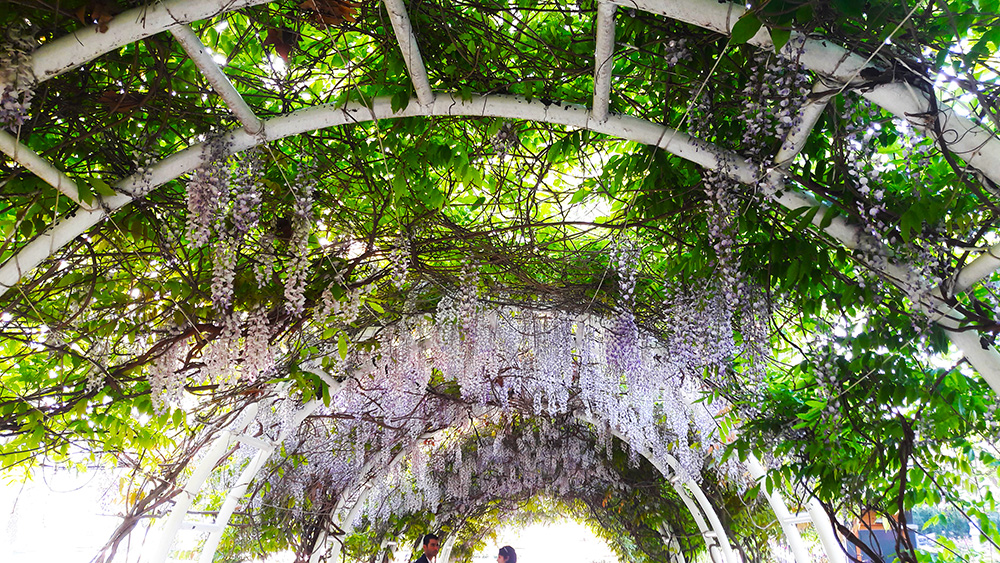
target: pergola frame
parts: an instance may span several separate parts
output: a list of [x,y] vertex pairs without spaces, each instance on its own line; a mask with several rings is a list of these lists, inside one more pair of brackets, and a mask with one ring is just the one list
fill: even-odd
[[[608,41],[613,39],[613,4],[657,14],[726,34],[745,11],[743,6],[706,0],[663,1],[651,0],[603,2],[599,5],[594,104],[592,112],[578,106],[560,105],[550,112],[550,105],[501,96],[475,97],[468,103],[451,94],[430,92],[425,67],[401,0],[387,0],[386,5],[418,97],[404,109],[394,113],[388,100],[375,100],[371,108],[352,103],[340,109],[320,105],[257,124],[257,119],[189,30],[187,23],[266,2],[262,0],[211,1],[173,0],[118,15],[103,33],[77,31],[40,47],[32,57],[32,69],[39,82],[69,71],[103,53],[165,30],[171,30],[244,126],[244,136],[229,132],[233,153],[291,135],[358,121],[419,116],[461,115],[533,120],[582,128],[651,145],[710,169],[718,169],[720,159],[698,154],[689,136],[637,118],[606,115],[612,62]],[[936,125],[955,140],[946,147],[995,183],[1000,183],[1000,140],[942,103],[935,122],[911,117],[925,114],[930,105],[927,95],[904,82],[890,82],[860,93],[870,101],[914,125],[915,130],[934,137]],[[993,246],[959,272],[954,282],[929,293],[919,305],[943,329],[995,391],[1000,395],[1000,355],[992,345],[983,349],[977,336],[959,328],[959,323],[949,317],[948,297],[962,291],[1000,267],[1000,244]],[[130,201],[141,184],[134,176],[117,183],[118,194],[103,199],[99,207],[82,210],[52,226],[0,266],[0,296],[54,252]],[[869,61],[828,42],[794,34],[783,50],[797,57],[804,67],[841,84],[852,84]],[[74,185],[53,167],[41,166],[42,158],[27,148],[0,138],[0,149],[32,170],[43,170],[42,177],[73,197]],[[201,162],[190,153],[201,146],[193,145],[155,164],[150,182],[153,188],[195,169]],[[875,245],[858,227],[838,217],[823,231],[849,249]],[[806,206],[820,208],[813,221],[818,229],[827,210],[810,195],[784,190],[778,203],[790,210]],[[735,162],[735,177],[748,184],[757,180],[753,165],[735,155],[725,154]],[[880,273],[898,285],[907,279],[908,265],[892,263]],[[762,28],[749,42],[763,48],[773,47],[766,29]],[[318,118],[310,128],[296,122],[295,116]],[[798,140],[803,144],[812,127],[801,127]],[[314,115],[317,110],[325,114],[343,112],[345,119]],[[776,159],[775,173],[791,158]],[[712,150],[720,156],[726,153],[717,147]]]
[[[241,415],[230,430],[224,431],[197,465],[185,486],[180,500],[157,528],[158,541],[154,550],[146,555],[148,563],[164,563],[179,532],[185,530],[210,531],[199,557],[200,563],[212,563],[224,530],[239,501],[272,454],[287,436],[287,431],[271,442],[240,434],[261,408],[262,403],[253,403]],[[671,454],[657,455],[651,443],[635,443],[621,430],[593,413],[576,411],[573,416],[579,423],[609,430],[612,435],[636,450],[668,481],[692,516],[715,563],[741,563],[713,505],[693,476],[685,476],[677,459]],[[794,523],[805,521],[811,523],[819,536],[823,551],[830,563],[845,563],[846,559],[828,517],[814,498],[807,503],[809,510],[803,517],[793,517],[779,490],[765,492],[765,498],[772,510],[797,563],[811,562],[809,551]],[[341,494],[331,514],[333,523],[349,535],[353,529],[353,523],[373,490],[372,483],[385,478],[413,446],[427,439],[437,439],[448,427],[424,433],[405,444],[385,463],[377,456],[370,459],[359,470],[355,479]],[[211,470],[225,467],[223,456],[233,441],[241,441],[259,450],[229,490],[214,521],[208,524],[186,521],[191,502],[204,486]],[[314,361],[302,366],[305,370],[318,376],[331,386],[331,395],[345,385],[333,379]],[[310,400],[293,415],[289,429],[296,428],[320,406],[319,400]],[[750,476],[763,485],[766,473],[755,455],[751,454],[745,466]],[[478,407],[469,413],[470,418],[481,418],[497,411],[496,407]],[[321,534],[309,561],[317,563],[323,551],[319,547],[328,539]],[[708,410],[707,405],[690,402],[685,396],[683,405],[690,410]],[[601,323],[597,317],[589,315],[578,318],[577,322],[586,324]],[[335,559],[340,544],[334,544]],[[664,356],[669,353],[662,349],[659,354]]]
[[[222,433],[199,462],[185,486],[180,500],[157,528],[157,546],[143,557],[149,563],[165,563],[178,533],[185,530],[207,531],[211,534],[202,546],[198,561],[208,563],[213,560],[225,527],[248,486],[286,436],[281,434],[274,442],[263,443],[258,439],[249,439],[239,434],[253,419],[261,405],[254,402],[241,416],[232,429]],[[656,468],[672,487],[693,518],[714,563],[741,563],[712,503],[693,476],[683,477],[677,459],[669,454],[662,458],[654,453],[649,444],[633,444],[621,430],[604,422],[592,414],[578,413],[574,416],[578,422],[597,427],[608,427],[612,435],[633,448]],[[259,450],[228,492],[222,507],[212,523],[204,524],[185,520],[192,501],[199,494],[213,468],[224,468],[223,456],[234,441],[243,441]],[[387,462],[379,466],[380,458],[374,457],[364,464],[353,483],[345,489],[331,515],[336,525],[348,535],[353,531],[353,523],[373,490],[371,483],[385,478],[413,445],[439,436],[446,428],[422,434],[405,445]],[[778,490],[764,494],[798,563],[809,563],[811,558],[792,516]],[[836,541],[832,526],[820,508],[819,516],[811,510],[805,519],[812,523],[820,538],[824,552],[831,563],[845,563],[845,556]],[[295,428],[319,406],[319,401],[313,400],[303,405],[295,414],[290,428]],[[766,473],[754,455],[746,463],[753,480],[762,481]],[[327,538],[321,535],[311,557],[311,563],[317,563],[323,551],[319,547]],[[488,409],[481,409],[469,415],[477,418],[489,414]],[[314,366],[309,369],[325,378],[330,377]],[[339,544],[334,544],[334,559],[339,551]],[[687,402],[689,408],[707,408]],[[448,563],[447,556],[441,560]]]
[[[724,157],[736,179],[747,184],[758,181],[756,167],[745,159],[692,138],[684,133],[633,117],[609,114],[616,5],[662,15],[727,35],[745,10],[741,5],[704,0],[615,0],[598,3],[595,84],[592,109],[568,104],[552,104],[499,95],[477,96],[464,100],[450,92],[433,92],[402,0],[384,0],[417,96],[405,109],[393,111],[389,99],[375,99],[369,106],[353,103],[341,107],[317,106],[268,120],[258,118],[212,59],[188,24],[226,12],[264,3],[268,0],[171,0],[118,15],[101,34],[90,27],[45,44],[32,55],[32,68],[39,83],[72,70],[106,52],[163,31],[170,31],[243,126],[226,134],[226,145],[233,154],[285,137],[319,129],[372,120],[410,117],[473,116],[529,120],[575,127],[654,146],[708,169],[718,170]],[[194,145],[154,163],[147,178],[129,177],[115,184],[116,195],[99,199],[97,206],[80,203],[77,187],[64,173],[6,133],[0,132],[0,150],[81,205],[77,211],[59,220],[0,266],[0,296],[55,252],[111,214],[129,204],[146,181],[154,188],[194,170],[207,161],[203,144]],[[903,82],[891,82],[860,92],[865,98],[910,123],[921,133],[932,136],[945,127],[954,142],[935,139],[991,180],[1000,184],[1000,140],[943,104],[935,117],[915,119],[909,116],[925,114],[930,104],[926,94]],[[1000,355],[993,346],[983,347],[974,332],[960,330],[956,320],[949,318],[948,297],[964,290],[1000,267],[1000,248],[997,244],[965,267],[947,287],[940,287],[919,304],[944,330],[995,391],[1000,395]],[[786,53],[802,44],[798,57],[804,67],[839,84],[852,84],[868,61],[826,41],[793,34]],[[218,438],[188,482],[170,517],[164,521],[163,539],[154,561],[164,561],[190,504],[212,469],[238,434],[227,430]],[[858,227],[837,216],[826,228],[820,226],[825,209],[809,194],[785,189],[777,202],[791,211],[805,206],[822,208],[813,221],[816,227],[850,250],[875,244]],[[676,490],[693,514],[706,540],[714,532],[726,563],[737,562],[715,512],[696,482],[685,482],[697,503],[675,483]],[[803,127],[789,138],[767,174],[767,182],[781,183],[782,170],[802,148],[826,101],[807,102],[801,113]],[[205,553],[214,552],[230,514],[252,478],[272,453],[273,445],[257,444],[259,450],[214,523],[213,534]],[[777,495],[768,495],[799,563],[805,562],[799,539],[788,524],[788,509]],[[881,273],[896,284],[903,284],[911,267],[892,263]],[[749,42],[765,49],[772,46],[767,30],[762,28]],[[309,404],[300,413],[303,419],[311,412]],[[828,557],[843,556],[827,547]],[[756,478],[763,469],[751,463]],[[670,467],[656,466],[667,477]],[[711,525],[697,515],[702,510]]]

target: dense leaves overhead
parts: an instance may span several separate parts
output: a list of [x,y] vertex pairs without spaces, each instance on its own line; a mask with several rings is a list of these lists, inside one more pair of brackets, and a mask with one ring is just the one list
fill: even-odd
[[[599,461],[617,480],[574,495],[540,486],[511,494],[522,502],[557,502],[629,537],[620,553],[635,561],[703,550],[686,515],[666,522],[678,500],[649,466],[618,459],[648,447],[654,461],[676,451],[690,477],[704,483],[746,555],[767,544],[772,532],[755,530],[764,510],[733,463],[750,452],[769,453],[772,485],[821,502],[833,521],[847,525],[872,510],[903,526],[896,515],[921,505],[954,504],[997,545],[994,490],[966,490],[967,479],[997,473],[995,392],[952,346],[943,325],[993,345],[1000,308],[995,275],[958,276],[997,241],[998,176],[986,160],[996,154],[998,2],[759,2],[731,7],[731,35],[623,5],[616,11],[609,110],[622,132],[660,125],[692,137],[661,135],[656,147],[592,130],[521,119],[448,115],[358,121],[263,142],[282,117],[313,119],[306,109],[389,106],[396,113],[420,104],[386,8],[380,2],[258,2],[190,25],[265,128],[235,141],[244,127],[170,32],[154,33],[52,76],[32,75],[32,58],[74,31],[84,39],[110,33],[151,6],[129,1],[9,2],[0,15],[0,118],[7,135],[50,161],[76,184],[76,202],[6,156],[0,163],[0,258],[19,282],[0,296],[0,470],[28,470],[40,463],[121,465],[134,469],[124,523],[111,548],[144,516],[163,514],[197,451],[249,405],[264,401],[255,429],[280,447],[250,493],[273,502],[245,518],[261,524],[254,552],[292,547],[305,558],[348,525],[332,512],[368,482],[338,481],[372,460],[413,453],[416,436],[456,425],[477,408],[503,409],[514,434],[571,414],[595,413],[625,439]],[[594,104],[596,2],[420,0],[406,6],[432,89],[455,103],[509,96],[568,112]],[[442,503],[369,519],[347,549],[367,558],[387,534],[411,535],[439,509],[470,546],[482,540],[489,519],[517,507],[469,488]],[[23,273],[16,264],[39,240],[91,212],[108,215]],[[849,79],[815,71],[817,44],[843,47],[865,61]],[[903,87],[920,110],[898,115],[871,102],[890,87]],[[301,437],[288,430],[291,413],[314,398],[325,405],[306,414]],[[468,377],[439,355],[456,348],[482,372]],[[293,477],[301,466],[326,471],[308,495]],[[608,387],[588,387],[585,371],[603,365]],[[582,334],[592,334],[601,350],[589,364]],[[563,372],[533,362],[558,350]],[[701,411],[677,398],[688,392],[705,393]],[[700,14],[724,6],[713,1],[682,3]],[[608,428],[571,427],[588,443]],[[517,341],[496,326],[526,322]],[[954,148],[979,133],[984,141],[972,150]],[[331,447],[351,462],[331,470]],[[413,352],[428,368],[404,373]],[[288,516],[321,506],[320,520]],[[427,405],[440,403],[455,416],[440,418]],[[917,554],[905,540],[897,548],[907,561]],[[292,451],[313,439],[327,450]],[[199,501],[214,511],[223,503],[218,495]],[[243,554],[237,533],[223,549]],[[762,29],[773,45],[752,44]],[[479,450],[465,435],[457,449]]]

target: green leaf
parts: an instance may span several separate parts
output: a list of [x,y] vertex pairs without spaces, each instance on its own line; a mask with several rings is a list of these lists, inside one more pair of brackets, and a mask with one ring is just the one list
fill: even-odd
[[799,25],[804,26],[813,21],[813,9],[811,4],[804,4],[798,8],[795,13],[795,20]]
[[772,42],[774,46],[774,50],[777,54],[787,44],[790,38],[791,29],[770,28],[769,31]]
[[575,192],[570,201],[571,205],[578,203],[584,200],[591,192],[585,188],[581,188]]
[[340,332],[338,339],[338,351],[340,356],[342,360],[347,358],[348,353],[348,343],[346,335],[344,332]]
[[909,243],[913,237],[914,232],[919,232],[922,226],[922,216],[919,210],[918,206],[912,206],[908,211],[904,213],[900,219],[900,235],[904,242]]
[[762,23],[755,14],[748,12],[741,17],[735,24],[732,30],[730,42],[731,45],[737,45],[745,43],[755,36],[758,31],[761,27]]
[[406,109],[410,101],[410,96],[408,90],[401,90],[392,96],[391,101],[391,108],[393,113],[397,113]]
[[795,283],[798,279],[800,275],[800,264],[799,260],[792,260],[790,263],[785,276],[786,280],[791,283]]
[[850,18],[858,18],[863,17],[865,2],[859,0],[833,0],[833,6],[844,15]]
[[99,179],[91,179],[90,183],[94,190],[100,195],[104,197],[110,197],[116,195],[116,193],[107,182]]
[[95,199],[94,191],[88,180],[84,178],[79,178],[76,182],[78,190],[78,197],[80,201],[88,205],[92,204]]
[[839,215],[839,210],[834,207],[828,207],[825,212],[819,225],[819,229],[825,229],[829,227],[832,223],[835,218]]
[[814,219],[820,209],[819,205],[810,208],[797,223],[795,229],[798,231],[803,231],[807,229],[812,224]]

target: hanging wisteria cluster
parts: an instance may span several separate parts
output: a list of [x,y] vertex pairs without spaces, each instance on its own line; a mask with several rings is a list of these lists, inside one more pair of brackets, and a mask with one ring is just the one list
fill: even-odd
[[[435,429],[461,425],[471,409],[498,408],[543,417],[573,415],[593,422],[605,442],[614,434],[666,467],[671,456],[679,460],[681,477],[700,479],[710,449],[722,449],[714,416],[718,403],[710,407],[694,403],[701,391],[699,374],[710,362],[729,363],[735,350],[732,336],[721,339],[725,349],[709,350],[717,338],[686,342],[678,339],[665,345],[637,328],[627,337],[628,363],[622,364],[622,353],[610,347],[622,348],[621,319],[603,320],[592,315],[574,316],[560,311],[523,307],[489,307],[465,291],[457,297],[444,296],[435,315],[417,316],[381,329],[374,353],[357,346],[329,375],[344,382],[321,411],[337,423],[299,432],[292,439],[296,448],[323,450],[322,442],[331,438],[348,450],[336,454],[335,467],[316,459],[294,471],[326,474],[338,490],[357,477],[363,466],[384,467],[401,447],[420,457],[412,448],[418,437]],[[449,399],[427,393],[434,381],[455,382],[458,395]],[[630,258],[627,252],[620,257],[627,285],[634,282],[628,272]],[[688,302],[678,301],[678,316],[686,313]],[[726,468],[723,472],[738,477],[739,471]],[[723,330],[721,322],[713,330]]]
[[366,498],[363,510],[357,512],[355,522],[344,522],[351,527],[364,520],[375,523],[390,521],[390,517],[428,511],[443,519],[452,513],[460,516],[473,507],[492,502],[523,500],[540,493],[555,498],[578,498],[593,490],[604,494],[628,489],[619,473],[611,469],[603,447],[598,447],[597,437],[566,423],[546,418],[530,419],[534,423],[508,421],[494,417],[484,417],[455,428],[437,440],[415,443],[404,460],[400,460],[386,471],[386,475]]
[[151,388],[150,394],[154,411],[158,414],[166,413],[170,403],[179,401],[181,397],[183,378],[180,373],[183,366],[180,356],[183,352],[183,347],[175,343],[169,346],[153,363],[150,369],[149,379]]
[[[331,386],[329,403],[320,406],[298,430],[287,426],[300,405],[294,397],[279,399],[275,406],[263,409],[252,427],[274,438],[289,430],[282,447],[286,454],[260,476],[251,493],[250,515],[278,504],[291,508],[287,516],[303,525],[319,511],[329,514],[336,526],[352,526],[361,519],[379,523],[389,516],[422,511],[462,510],[488,498],[508,498],[536,493],[570,496],[592,482],[611,487],[617,478],[602,468],[603,451],[618,437],[634,459],[643,456],[678,479],[700,479],[707,469],[740,490],[748,485],[748,476],[735,460],[719,461],[723,446],[716,417],[725,405],[695,403],[703,391],[701,375],[707,370],[722,372],[740,352],[732,332],[733,312],[721,297],[704,304],[678,291],[666,307],[666,318],[687,322],[664,341],[635,326],[630,297],[637,282],[638,248],[625,242],[611,263],[619,277],[622,304],[609,319],[536,306],[494,306],[479,299],[474,268],[467,266],[460,277],[459,292],[442,296],[434,314],[413,314],[373,332],[357,334],[344,357],[332,351],[335,361],[324,363]],[[513,416],[540,421],[541,432],[512,434],[499,422]],[[559,425],[569,424],[592,438],[567,440]],[[248,337],[244,357],[266,340]],[[257,371],[254,363],[244,359],[243,371]],[[331,322],[322,311],[317,322]]]
[[[798,59],[804,47],[804,39],[796,39],[789,50],[792,56],[787,56],[784,50],[777,54],[766,51],[758,51],[749,70],[749,78],[743,90],[746,102],[739,119],[745,124],[741,145],[745,154],[763,170],[772,164],[773,153],[768,141],[784,141],[789,132],[801,125],[800,110],[808,98],[810,79]],[[773,196],[773,187],[766,195]]]
[[295,316],[301,316],[305,307],[305,288],[309,273],[309,236],[312,230],[313,218],[313,196],[314,182],[306,172],[302,171],[297,177],[294,192],[295,198],[294,213],[292,223],[292,233],[289,245],[292,255],[291,261],[287,269],[285,284],[286,311]]
[[7,28],[6,35],[0,43],[0,125],[15,130],[26,122],[33,95],[33,90],[36,81],[31,69],[31,54],[37,44],[33,35],[20,27]]

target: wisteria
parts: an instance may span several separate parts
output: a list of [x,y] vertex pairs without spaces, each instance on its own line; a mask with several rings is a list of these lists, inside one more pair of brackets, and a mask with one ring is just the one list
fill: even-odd
[[37,43],[33,35],[20,27],[12,27],[7,30],[6,37],[0,43],[0,124],[12,129],[20,128],[27,119],[34,93],[35,78],[32,72],[30,55]]
[[209,244],[213,238],[213,231],[222,220],[226,202],[229,198],[230,192],[229,174],[220,161],[222,148],[217,140],[205,144],[204,155],[204,164],[193,172],[187,186],[187,234],[192,244],[197,247]]
[[275,360],[269,341],[271,336],[270,327],[267,316],[268,312],[266,306],[260,304],[252,310],[248,316],[243,355],[243,373],[245,378],[253,380],[272,366]]
[[[390,516],[425,511],[446,515],[451,511],[460,511],[474,504],[530,497],[539,493],[559,497],[578,496],[589,490],[624,490],[626,486],[617,472],[611,468],[592,438],[585,439],[586,433],[573,434],[565,424],[560,425],[549,419],[542,418],[537,432],[501,418],[484,418],[463,424],[432,445],[416,444],[409,451],[409,456],[389,468],[374,493],[368,496],[364,510],[357,515],[357,521],[344,523],[352,526],[362,519],[377,522],[386,521]],[[473,432],[492,441],[489,449],[477,447]]]
[[225,237],[213,244],[213,256],[212,301],[216,312],[220,314],[226,313],[231,306],[234,292],[233,286],[235,279],[235,273],[237,258],[237,249],[234,242]]
[[259,155],[251,153],[249,157],[237,164],[234,171],[232,182],[232,214],[233,226],[238,237],[242,237],[258,224],[261,214],[261,196],[259,189],[257,176],[260,168]]
[[302,176],[297,181],[295,187],[295,203],[291,237],[289,244],[290,257],[286,269],[285,287],[286,309],[291,315],[300,316],[305,310],[305,287],[309,271],[309,237],[312,229],[313,215],[313,186],[311,181],[307,180]]
[[224,383],[228,383],[234,374],[234,368],[241,349],[239,342],[242,336],[242,331],[240,323],[235,313],[220,315],[221,325],[218,329],[220,334],[213,340],[204,357],[205,366],[201,373],[206,381]]
[[180,356],[183,352],[183,347],[173,343],[155,359],[149,372],[150,394],[154,411],[158,414],[165,413],[170,404],[179,402],[184,382],[184,378],[180,370],[182,365]]
[[[418,317],[382,328],[373,353],[353,346],[334,376],[345,381],[312,423],[291,434],[284,448],[305,455],[310,462],[283,469],[283,478],[254,493],[258,497],[297,498],[295,511],[327,505],[306,492],[320,486],[337,493],[348,507],[366,490],[364,483],[374,484],[364,511],[371,518],[476,502],[482,495],[511,494],[511,486],[566,495],[600,476],[600,453],[615,436],[661,467],[669,467],[668,458],[678,460],[678,478],[700,480],[706,461],[721,452],[715,411],[695,403],[700,393],[696,375],[712,364],[721,370],[735,353],[731,343],[712,351],[712,338],[696,342],[704,349],[686,354],[663,347],[654,336],[637,329],[633,336],[633,364],[626,378],[608,377],[606,371],[619,370],[603,360],[607,344],[617,339],[618,320],[572,315],[541,307],[491,307],[475,297],[474,275],[466,271],[460,294],[443,298],[434,317]],[[594,432],[598,443],[554,446],[518,442],[493,422],[514,412],[546,420],[566,416]],[[468,455],[460,445],[428,456],[427,444],[462,444],[470,434],[469,412],[480,436],[496,431],[490,446]],[[624,293],[632,291],[637,250],[628,247],[617,257]],[[428,394],[433,372],[458,384],[462,401]],[[745,476],[730,460],[718,468],[735,486],[746,487]],[[277,429],[295,408],[294,401],[286,400],[278,411],[268,410]],[[514,451],[523,452],[527,464],[502,462]],[[687,315],[688,302],[677,301],[676,316]],[[516,439],[548,440],[560,432],[549,425],[550,438],[522,436]],[[329,436],[336,436],[341,451],[329,451]],[[677,340],[671,346],[689,348],[692,344]],[[720,340],[733,342],[732,333]]]
[[801,117],[799,111],[807,99],[809,78],[798,59],[804,43],[797,39],[789,50],[794,54],[790,59],[783,52],[776,55],[762,50],[755,55],[753,65],[749,70],[749,78],[742,92],[747,100],[741,114],[741,120],[746,126],[741,143],[748,157],[753,161],[763,166],[770,164],[770,140],[783,140],[789,131],[800,125]]
[[714,208],[709,220],[709,235],[712,239],[718,268],[717,279],[727,301],[732,306],[736,306],[743,288],[743,282],[740,270],[740,260],[736,237],[737,228],[735,222],[739,214],[738,207],[741,201],[735,196],[740,184],[727,175],[724,166],[721,171],[706,170],[703,176],[703,187]]
[[256,257],[256,261],[254,269],[254,275],[258,288],[262,288],[269,283],[274,271],[275,256],[274,235],[269,232],[261,236],[259,243],[260,250]]
[[636,281],[636,270],[639,259],[639,252],[631,241],[623,240],[612,254],[611,258],[618,276],[620,299],[616,317],[610,330],[610,339],[606,347],[608,366],[629,379],[639,369],[638,340],[638,331],[633,310],[634,296]]

